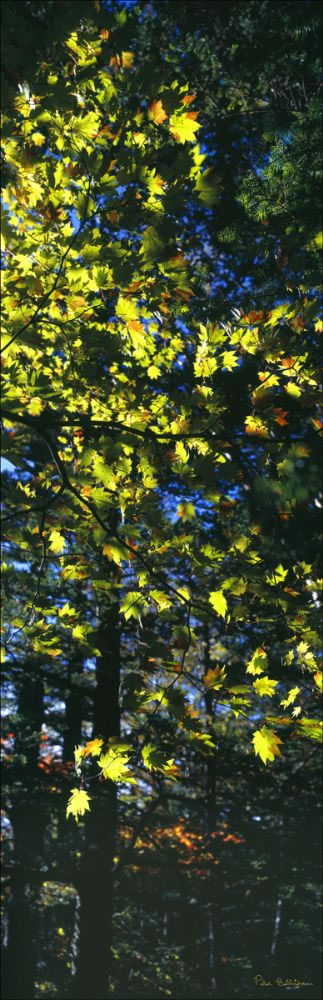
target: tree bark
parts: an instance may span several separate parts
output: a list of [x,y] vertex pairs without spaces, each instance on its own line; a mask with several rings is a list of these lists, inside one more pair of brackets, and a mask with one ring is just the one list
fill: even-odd
[[[115,846],[117,815],[117,788],[112,782],[106,781],[95,785],[91,813],[87,815],[86,830],[86,842],[78,887],[80,899],[79,924],[80,929],[78,962],[72,993],[76,1000],[88,1000],[93,997],[97,1000],[105,1000],[108,994],[108,982],[111,965],[112,922],[113,908],[113,860],[115,853]],[[97,645],[102,655],[97,657],[96,672],[97,683],[94,702],[93,737],[100,736],[106,741],[113,736],[120,736],[119,682],[120,678],[120,646],[118,622],[118,604],[114,603],[104,612],[104,621],[98,630]]]
[[[65,708],[65,718],[63,748],[63,763],[74,761],[74,748],[80,744],[82,735],[83,701],[84,697],[81,687],[78,691],[74,684],[70,689],[66,697]],[[79,661],[69,667],[69,674],[76,673],[81,676],[83,672],[83,663]]]
[[[208,942],[209,972],[209,986],[210,996],[222,997],[224,986],[220,952],[222,947],[222,882],[220,873],[215,867],[209,871],[210,889],[210,900],[208,914],[208,926],[207,930]],[[209,837],[216,830],[216,750],[207,759],[207,829]],[[210,655],[210,646],[209,625],[204,626],[204,659],[205,675],[212,666]],[[205,704],[207,713],[212,720],[215,713],[213,703],[213,696],[211,691],[205,691]]]
[[30,1000],[34,997],[37,961],[38,920],[37,907],[41,877],[40,864],[42,859],[44,834],[47,818],[39,786],[39,772],[37,766],[39,747],[38,735],[43,721],[43,682],[33,672],[33,664],[26,664],[18,697],[18,714],[22,721],[16,735],[15,746],[16,754],[24,754],[25,763],[17,763],[12,781],[12,806],[8,811],[13,833],[14,852],[11,882],[11,897],[8,909],[8,930],[7,945],[3,952],[3,981],[2,992],[3,1000]]

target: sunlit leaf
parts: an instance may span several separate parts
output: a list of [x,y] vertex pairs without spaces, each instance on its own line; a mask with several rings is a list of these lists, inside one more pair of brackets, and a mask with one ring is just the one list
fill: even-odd
[[77,823],[80,817],[78,816],[83,816],[87,810],[90,810],[89,799],[88,793],[83,789],[78,788],[74,788],[71,793],[68,803],[66,811],[66,815],[67,819],[70,815],[73,815]]
[[275,732],[265,727],[263,727],[254,733],[252,742],[253,742],[255,754],[260,756],[264,764],[266,765],[268,760],[273,761],[275,757],[280,755],[281,753],[279,746],[282,742]]

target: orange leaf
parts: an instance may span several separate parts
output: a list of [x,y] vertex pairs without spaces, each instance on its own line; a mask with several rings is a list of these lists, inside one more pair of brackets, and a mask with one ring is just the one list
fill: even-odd
[[274,408],[275,417],[275,421],[280,425],[283,426],[287,426],[289,421],[284,418],[287,416],[288,411],[284,411],[283,409],[279,408]]
[[252,434],[258,436],[265,437],[269,436],[268,428],[264,423],[259,417],[254,417],[251,415],[245,419],[245,433]]
[[87,743],[83,749],[82,756],[86,757],[87,756],[99,756],[101,752],[101,749],[103,745],[103,739],[95,738]]
[[193,94],[192,95],[186,94],[182,99],[181,103],[185,105],[188,105],[192,103],[195,99],[195,96],[197,95]]
[[155,100],[151,102],[148,111],[148,116],[155,124],[159,125],[163,123],[168,117],[163,107],[161,100]]

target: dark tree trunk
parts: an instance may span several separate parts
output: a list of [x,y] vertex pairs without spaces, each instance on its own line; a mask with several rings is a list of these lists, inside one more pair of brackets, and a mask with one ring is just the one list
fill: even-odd
[[[74,753],[75,747],[81,743],[82,731],[83,705],[83,695],[81,687],[78,689],[75,683],[72,683],[66,699],[63,751],[63,763],[74,761]],[[69,671],[71,678],[71,674],[77,674],[81,676],[83,672],[83,663],[79,661],[74,664],[72,663]]]
[[[108,994],[108,981],[111,964],[111,946],[113,903],[113,877],[112,873],[115,844],[117,813],[117,790],[114,784],[106,781],[95,785],[91,813],[87,815],[86,830],[86,843],[78,888],[80,899],[79,925],[80,929],[78,965],[72,995],[79,1000],[105,1000]],[[97,658],[96,674],[97,684],[94,702],[93,736],[103,737],[105,741],[110,737],[120,735],[119,685],[120,669],[120,647],[118,623],[118,606],[116,602],[104,613],[104,622],[98,631],[97,646],[103,654]]]
[[[222,897],[223,891],[221,875],[214,865],[209,872],[210,898],[208,914],[208,923],[207,932],[208,942],[209,986],[210,996],[216,996],[220,998],[225,995],[223,969],[221,962],[221,953],[223,953],[222,928]],[[209,838],[216,829],[216,750],[207,759],[207,827]],[[205,646],[204,659],[205,675],[211,668],[209,626],[205,624],[204,631],[204,640]],[[216,712],[213,704],[214,696],[211,691],[206,691],[205,698],[206,711],[212,721]]]
[[[68,667],[68,691],[66,698],[63,750],[63,763],[74,761],[74,753],[75,747],[81,743],[82,735],[83,708],[84,702],[84,690],[81,685],[77,686],[78,677],[82,679],[84,664],[77,652],[69,662]],[[82,582],[77,581],[75,585],[75,596],[74,598],[76,607],[84,612],[86,608],[84,588],[82,590]]]
[[26,763],[17,763],[12,782],[12,807],[8,810],[12,827],[14,851],[11,884],[11,897],[8,909],[8,940],[3,955],[3,980],[2,995],[4,1000],[32,1000],[35,994],[35,986],[37,959],[38,927],[37,907],[40,883],[42,877],[40,868],[43,852],[43,840],[46,823],[46,812],[39,788],[39,773],[37,766],[39,747],[38,735],[43,721],[43,682],[37,676],[37,665],[26,665],[18,697],[18,717],[20,721],[15,743],[16,754],[24,754]]

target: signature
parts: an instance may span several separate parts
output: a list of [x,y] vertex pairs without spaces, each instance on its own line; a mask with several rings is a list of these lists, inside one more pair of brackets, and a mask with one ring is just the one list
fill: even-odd
[[260,987],[272,987],[275,985],[279,987],[292,987],[296,988],[305,987],[309,987],[314,985],[314,983],[293,978],[294,979],[284,979],[279,977],[274,979],[273,981],[267,981],[261,974],[255,975],[255,984]]

